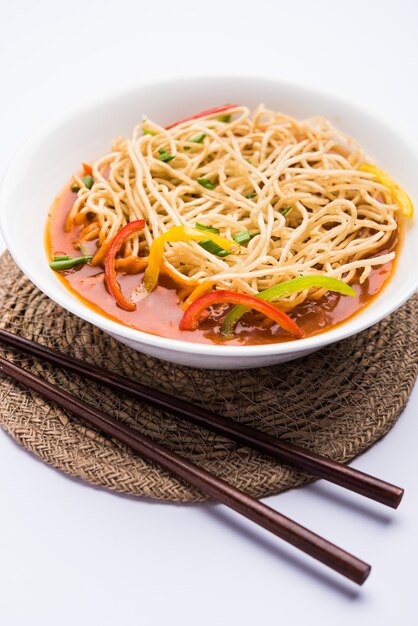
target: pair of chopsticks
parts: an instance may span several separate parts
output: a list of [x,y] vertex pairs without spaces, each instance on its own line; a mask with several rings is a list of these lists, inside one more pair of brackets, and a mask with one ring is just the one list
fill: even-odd
[[[358,584],[362,584],[368,577],[371,567],[366,563],[240,490],[129,426],[122,423],[91,405],[5,359],[0,357],[0,372],[50,400],[81,419],[122,443],[149,460],[158,464],[195,487],[210,497],[222,503]],[[394,508],[398,507],[403,495],[403,489],[374,477],[289,443],[282,441],[250,427],[235,422],[204,408],[86,362],[0,329],[0,342],[70,371],[80,376],[132,396],[137,399],[236,441],[269,456]]]

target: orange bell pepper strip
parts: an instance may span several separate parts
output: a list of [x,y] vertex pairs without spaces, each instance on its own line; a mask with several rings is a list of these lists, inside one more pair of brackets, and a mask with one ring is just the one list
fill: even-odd
[[206,279],[198,284],[188,296],[186,300],[182,303],[182,309],[185,310],[198,298],[208,292],[216,282],[210,279]]
[[83,162],[82,161],[83,171],[84,175],[90,175],[90,177],[93,173],[93,170],[91,165],[87,163]]

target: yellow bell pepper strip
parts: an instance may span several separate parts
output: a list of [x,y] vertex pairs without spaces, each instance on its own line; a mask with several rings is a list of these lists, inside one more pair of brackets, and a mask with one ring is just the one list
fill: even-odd
[[156,287],[163,259],[165,242],[177,242],[200,241],[203,239],[209,239],[222,248],[228,250],[233,246],[238,246],[235,242],[225,238],[217,234],[208,232],[203,235],[201,231],[187,226],[174,226],[154,240],[151,246],[148,258],[148,265],[144,277],[144,284],[147,291],[150,292]]
[[[308,276],[303,276],[283,282],[259,293],[255,297],[269,302],[273,302],[296,292],[300,292],[312,288],[324,288],[331,291],[345,295],[356,297],[356,293],[353,288],[342,281],[338,279],[322,275],[310,275]],[[241,305],[233,308],[225,318],[221,327],[221,334],[226,337],[231,338],[234,334],[234,328],[244,313],[248,312],[249,308]]]
[[[131,256],[123,258],[117,258],[115,261],[115,268],[117,272],[122,272],[133,275],[141,273],[145,270],[148,264],[148,257],[140,257]],[[199,283],[195,280],[181,277],[170,268],[168,264],[164,262],[161,268],[161,274],[165,274],[173,280],[177,284],[180,289],[186,290],[186,295],[188,296],[191,290],[195,288]]]
[[396,201],[400,206],[405,217],[412,218],[414,213],[414,207],[410,198],[406,192],[396,183],[390,175],[381,169],[369,163],[363,163],[359,168],[360,171],[375,175],[376,181],[387,187],[392,194]]
[[194,330],[198,327],[200,314],[207,308],[213,305],[228,303],[239,305],[243,305],[246,309],[253,309],[262,313],[276,322],[287,332],[297,338],[302,338],[304,334],[297,324],[285,313],[273,305],[254,296],[227,290],[218,290],[204,295],[199,298],[193,303],[189,307],[185,312],[180,322],[179,326],[180,330]]
[[135,220],[125,225],[115,236],[111,242],[105,257],[105,278],[107,287],[110,293],[115,299],[118,305],[125,310],[129,311],[133,311],[136,309],[136,305],[124,296],[117,281],[115,263],[117,254],[124,243],[129,237],[143,229],[145,226],[145,220]]

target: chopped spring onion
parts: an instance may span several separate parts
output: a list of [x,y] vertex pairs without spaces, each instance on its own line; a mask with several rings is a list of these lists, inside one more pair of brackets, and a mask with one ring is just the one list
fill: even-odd
[[248,230],[244,230],[232,235],[232,239],[237,243],[241,245],[248,243],[249,241],[259,233],[257,232],[250,234]]
[[90,256],[83,256],[74,258],[68,257],[64,259],[56,257],[54,259],[50,264],[50,268],[56,271],[59,271],[71,269],[77,265],[84,264],[90,261],[94,257]]
[[53,261],[60,261],[70,259],[71,257],[67,255],[62,255],[60,256],[54,256]]
[[211,190],[215,189],[216,185],[210,180],[208,178],[200,177],[201,178],[197,178],[197,182],[202,186],[207,189]]
[[231,114],[225,114],[217,117],[216,120],[221,122],[228,123],[231,119]]
[[91,189],[94,183],[94,178],[90,175],[86,175],[81,178],[81,180],[87,189]]
[[202,143],[206,136],[206,133],[202,133],[189,140],[190,142],[197,143]]
[[[81,178],[81,181],[87,189],[91,189],[94,183],[94,178],[90,175],[86,175]],[[78,193],[79,190],[80,192],[80,186],[76,183],[74,183],[71,188],[72,192]]]
[[288,206],[289,207],[285,207],[279,211],[283,216],[285,216],[290,212],[292,207]]
[[216,234],[220,234],[220,230],[217,228],[216,228],[202,224],[198,222],[194,224],[196,229],[204,231],[209,232]]
[[171,160],[175,158],[175,155],[173,155],[168,152],[163,148],[160,148],[159,150],[159,154],[160,156],[158,158],[159,160],[167,163],[171,161]]
[[157,133],[153,131],[143,128],[142,131],[143,131],[143,135],[150,135],[155,136]]
[[[206,133],[202,133],[193,138],[188,140],[188,142],[197,143],[202,143],[205,137],[206,137]],[[184,150],[190,150],[190,146],[184,146]]]
[[212,254],[214,254],[220,257],[225,257],[231,254],[232,254],[232,252],[228,250],[226,250],[221,247],[213,241],[209,239],[207,239],[200,242],[198,244],[208,252]]
[[255,192],[253,192],[249,194],[245,197],[248,199],[252,199],[256,197],[257,195],[257,193]]

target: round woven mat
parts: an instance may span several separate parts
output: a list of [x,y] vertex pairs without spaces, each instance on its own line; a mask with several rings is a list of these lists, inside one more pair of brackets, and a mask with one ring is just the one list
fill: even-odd
[[[412,299],[392,316],[363,333],[296,361],[268,368],[227,372],[192,369],[160,361],[133,351],[62,309],[46,297],[26,279],[6,252],[0,259],[0,286],[1,326],[9,330],[177,395],[205,405],[230,417],[340,461],[346,461],[359,454],[388,432],[405,405],[417,374],[418,296]],[[54,405],[5,378],[0,379],[1,426],[21,445],[55,467],[92,483],[118,492],[175,501],[198,501],[204,499],[201,494],[154,465],[133,454],[129,450],[85,426]],[[1,354],[101,408],[255,496],[266,496],[307,481],[311,478],[214,434],[171,417],[164,413],[54,368],[31,357],[23,357],[16,352],[0,346]]]

